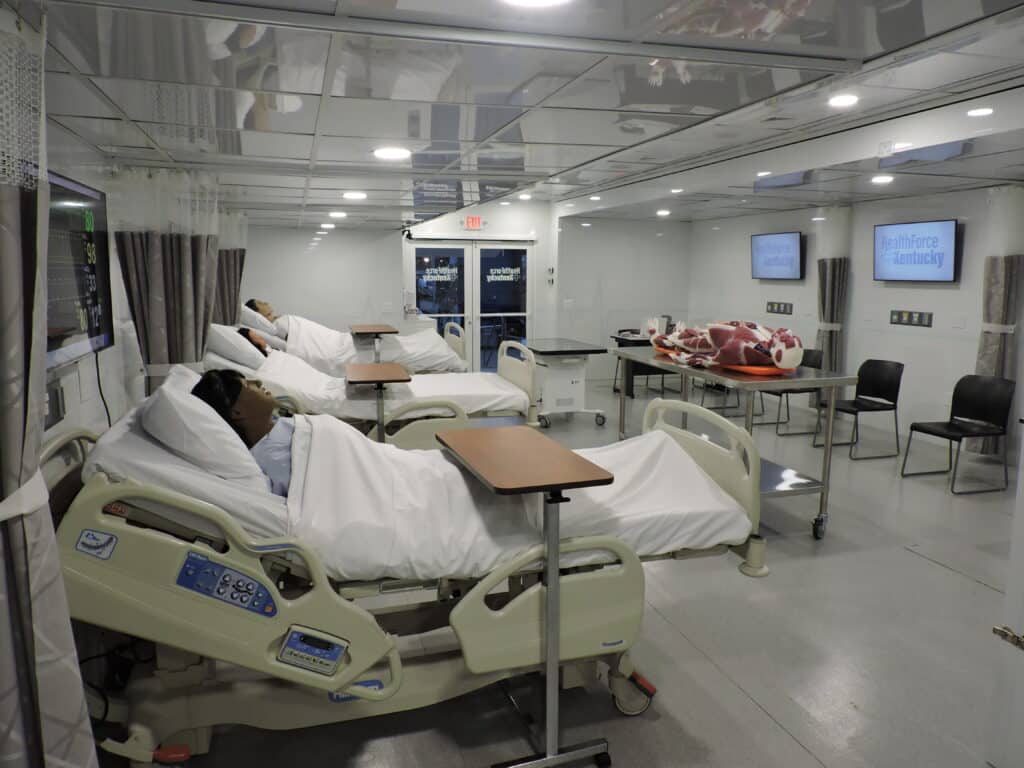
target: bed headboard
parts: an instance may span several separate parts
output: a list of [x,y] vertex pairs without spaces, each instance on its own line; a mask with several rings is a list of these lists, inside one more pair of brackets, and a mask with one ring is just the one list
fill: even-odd
[[522,389],[527,395],[530,403],[527,423],[532,426],[538,425],[537,417],[536,366],[535,356],[532,351],[522,344],[514,341],[502,341],[498,351],[497,374]]
[[81,471],[89,452],[98,439],[98,435],[86,430],[74,430],[51,439],[43,446],[40,457],[40,466],[50,494],[50,504],[55,527],[59,524],[75,497],[82,488]]
[[[650,403],[645,412],[643,429],[645,433],[653,429],[659,429],[671,435],[718,485],[741,504],[750,518],[753,534],[758,532],[760,512],[760,456],[750,434],[740,427],[719,415],[692,403],[658,398]],[[715,443],[701,433],[701,422],[724,434],[726,445]],[[667,420],[671,415],[686,416],[686,428],[671,424]]]
[[447,322],[444,327],[444,338],[449,347],[463,360],[466,360],[464,330],[458,323],[452,322]]

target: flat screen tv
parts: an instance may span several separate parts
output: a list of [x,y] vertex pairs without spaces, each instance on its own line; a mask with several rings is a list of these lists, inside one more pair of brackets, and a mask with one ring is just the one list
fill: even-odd
[[798,280],[803,279],[803,265],[804,259],[802,234],[798,232],[787,232],[785,233],[761,234],[751,236],[751,263],[753,279]]
[[48,240],[47,369],[65,365],[85,356],[112,346],[114,342],[110,282],[110,269],[105,195],[101,192],[50,172],[50,198]]
[[876,225],[874,229],[874,280],[879,281],[929,282],[956,282],[957,242],[957,220],[941,220],[924,222]]

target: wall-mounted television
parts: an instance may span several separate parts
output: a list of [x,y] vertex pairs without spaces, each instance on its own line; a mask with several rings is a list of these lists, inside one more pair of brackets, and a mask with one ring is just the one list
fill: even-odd
[[48,240],[47,369],[65,365],[82,357],[112,346],[114,342],[111,300],[110,271],[105,195],[101,192],[58,175],[49,173],[50,198]]
[[802,235],[799,231],[782,233],[760,234],[751,236],[751,266],[753,279],[798,280],[803,279],[804,248]]
[[876,225],[874,229],[874,281],[931,282],[955,282],[957,277],[958,233],[956,219],[923,222]]

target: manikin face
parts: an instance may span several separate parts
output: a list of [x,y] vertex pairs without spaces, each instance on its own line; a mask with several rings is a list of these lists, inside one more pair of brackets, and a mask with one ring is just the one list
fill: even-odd
[[231,411],[231,419],[241,430],[250,446],[257,442],[270,431],[273,425],[272,415],[276,406],[276,402],[270,392],[263,387],[261,382],[252,380],[246,380]]
[[268,302],[254,299],[257,311],[267,319],[273,322],[278,317],[273,308]]
[[261,350],[264,354],[268,354],[269,350],[269,346],[265,338],[261,335],[253,330],[248,330],[248,336],[251,342]]

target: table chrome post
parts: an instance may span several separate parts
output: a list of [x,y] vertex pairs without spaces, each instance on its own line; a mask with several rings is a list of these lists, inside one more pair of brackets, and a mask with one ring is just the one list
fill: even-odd
[[376,335],[373,340],[374,348],[374,362],[378,363],[381,362],[381,335]]
[[560,599],[559,556],[560,548],[559,505],[566,500],[558,490],[545,494],[543,523],[545,538],[545,563],[543,581],[546,589],[545,654],[545,735],[546,757],[553,757],[559,753],[559,721]]
[[627,391],[626,382],[629,381],[632,374],[632,361],[627,358],[621,358],[622,362],[623,378],[623,384],[620,388],[619,395],[619,439],[623,441],[626,437],[626,423]]
[[754,403],[755,391],[751,389],[747,391],[747,395],[744,419],[744,425],[745,431],[752,434],[754,407]]
[[377,440],[381,443],[385,442],[384,400],[384,386],[381,382],[374,385],[377,403]]
[[820,495],[819,513],[815,523],[816,532],[820,524],[822,535],[828,519],[828,506],[830,487],[830,477],[834,430],[835,414],[836,387],[827,387],[827,411],[825,429],[825,442],[822,463],[822,474],[821,481],[823,486]]
[[[689,401],[690,377],[685,373],[681,373],[680,394],[681,401],[685,403]],[[680,415],[680,428],[686,430],[688,426],[688,416],[685,412]]]

